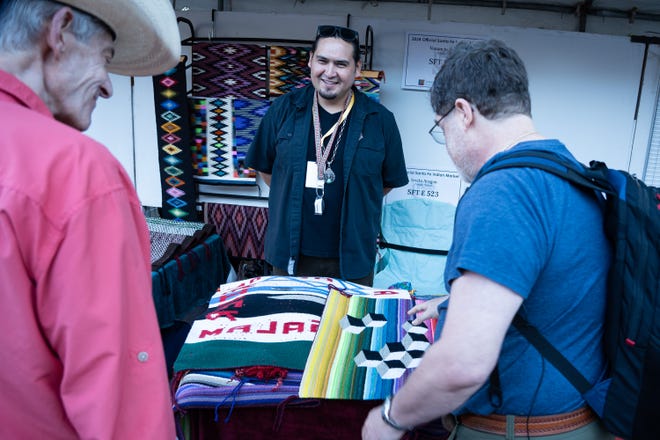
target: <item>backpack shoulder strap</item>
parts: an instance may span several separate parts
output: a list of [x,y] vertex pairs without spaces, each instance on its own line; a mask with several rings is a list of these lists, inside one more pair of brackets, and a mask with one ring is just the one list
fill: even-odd
[[512,323],[521,333],[539,352],[542,356],[548,360],[558,371],[562,373],[581,394],[585,394],[588,390],[592,388],[592,384],[573,366],[564,355],[560,352],[540,333],[538,329],[529,323],[520,313],[516,313]]
[[557,154],[546,150],[526,149],[526,150],[507,152],[502,154],[489,164],[481,169],[472,183],[487,173],[501,169],[514,167],[531,168],[538,168],[563,178],[577,185],[601,192],[612,192],[612,188],[607,179],[607,169],[604,164],[593,162],[590,168],[582,164],[573,162]]

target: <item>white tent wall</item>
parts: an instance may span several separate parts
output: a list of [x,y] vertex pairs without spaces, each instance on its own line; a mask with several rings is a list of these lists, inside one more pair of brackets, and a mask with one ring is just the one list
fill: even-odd
[[[433,5],[429,12],[428,4],[376,2],[338,1],[232,1],[232,11],[211,12],[218,1],[179,1],[175,2],[178,15],[189,19],[194,25],[197,38],[215,37],[311,40],[319,23],[348,24],[364,37],[367,26],[371,26],[374,36],[373,69],[385,71],[385,81],[381,86],[381,102],[394,112],[401,133],[408,167],[444,170],[453,169],[447,155],[426,133],[434,120],[427,92],[402,89],[401,82],[404,67],[406,32],[417,32],[457,36],[501,39],[516,49],[528,66],[533,114],[539,131],[546,135],[559,138],[583,161],[598,158],[613,167],[625,169],[641,175],[645,162],[657,99],[660,70],[659,46],[650,45],[636,118],[645,45],[631,42],[627,34],[647,34],[660,31],[659,23],[595,18],[588,19],[586,33],[576,32],[576,17],[563,14],[516,10],[505,10]],[[150,78],[137,78],[133,86],[125,78],[114,77],[115,97],[99,104],[89,134],[106,144],[125,166],[133,178],[143,205],[161,206],[153,103]],[[190,36],[186,26],[181,25],[182,38]],[[184,47],[184,53],[190,53],[190,47]]]

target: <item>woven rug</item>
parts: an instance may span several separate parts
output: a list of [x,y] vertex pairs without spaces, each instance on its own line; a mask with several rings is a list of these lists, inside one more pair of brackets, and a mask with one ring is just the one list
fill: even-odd
[[266,46],[260,45],[236,43],[213,43],[203,42],[193,44],[192,49],[193,53],[192,60],[193,93],[196,95],[223,98],[228,97],[246,99],[268,99],[268,50]]
[[190,99],[192,133],[193,134],[191,144],[191,155],[194,175],[199,176],[203,176],[208,174],[208,164],[207,115],[207,98],[202,98],[194,97]]
[[275,405],[293,396],[297,396],[302,375],[302,371],[286,370],[286,378],[264,379],[241,375],[241,368],[231,370],[210,370],[192,371],[184,375],[176,388],[175,397],[175,402],[178,409],[195,408],[214,408],[220,406],[257,406]]
[[369,296],[351,295],[336,289],[330,291],[317,333],[307,361],[301,383],[299,397],[308,398],[353,399],[361,400],[382,399],[398,390],[412,370],[417,366],[432,337],[430,330],[426,325],[412,326],[406,313],[414,304],[407,290],[396,290],[391,294]]
[[233,116],[231,99],[210,99],[207,103],[207,129],[208,149],[209,153],[208,157],[209,165],[208,176],[214,178],[225,178],[234,174],[232,155],[233,149]]
[[361,72],[361,76],[355,79],[355,87],[377,102],[380,102],[380,84],[384,77],[384,71],[362,70]]
[[234,257],[264,259],[264,242],[268,219],[268,208],[242,205],[209,203],[203,203],[204,222],[214,225],[218,233],[222,238],[228,254]]
[[270,46],[269,73],[269,96],[271,99],[282,95],[296,88],[302,87],[310,82],[309,75],[309,69],[307,64],[309,57],[309,49],[301,47],[287,46]]
[[234,177],[239,178],[256,178],[256,171],[245,166],[245,157],[263,117],[266,113],[270,105],[270,101],[263,101],[251,99],[233,99],[232,103],[234,155],[233,168]]
[[202,181],[225,181],[234,179],[234,156],[232,99],[228,98],[223,99],[203,97],[194,97],[190,99],[192,111],[192,127],[194,135],[191,147],[194,174],[196,179]]
[[163,206],[161,217],[179,220],[196,220],[196,189],[192,178],[193,172],[192,161],[189,147],[191,138],[184,63],[180,62],[177,66],[161,75],[154,76],[153,80],[159,160]]

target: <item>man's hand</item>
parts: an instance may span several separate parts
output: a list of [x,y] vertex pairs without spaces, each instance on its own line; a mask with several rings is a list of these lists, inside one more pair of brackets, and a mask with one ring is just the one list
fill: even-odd
[[368,415],[362,427],[362,440],[397,440],[401,439],[405,432],[396,429],[388,425],[383,419],[381,414],[382,410],[382,405],[371,410]]
[[409,310],[407,313],[409,316],[416,315],[414,320],[412,322],[413,325],[419,325],[424,321],[429,319],[433,319],[438,317],[437,306],[448,299],[450,295],[443,295],[443,296],[431,299],[424,302],[416,305]]

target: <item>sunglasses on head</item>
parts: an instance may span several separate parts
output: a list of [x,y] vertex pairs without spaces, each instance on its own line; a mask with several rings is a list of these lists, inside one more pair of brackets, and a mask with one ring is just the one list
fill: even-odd
[[331,25],[320,25],[317,29],[317,38],[322,37],[322,38],[335,37],[337,36],[344,40],[348,42],[359,41],[359,36],[357,32],[351,29],[339,26]]

